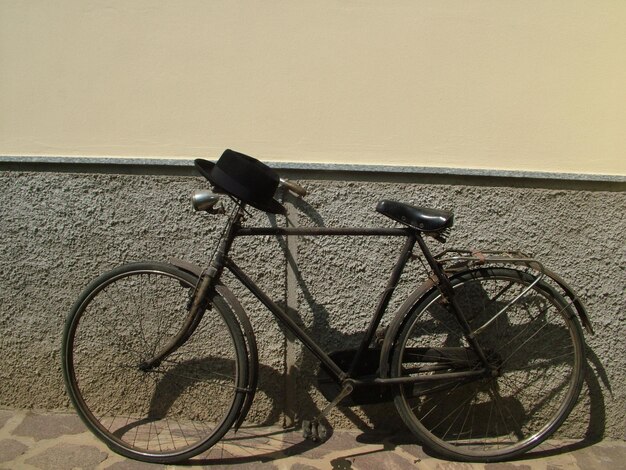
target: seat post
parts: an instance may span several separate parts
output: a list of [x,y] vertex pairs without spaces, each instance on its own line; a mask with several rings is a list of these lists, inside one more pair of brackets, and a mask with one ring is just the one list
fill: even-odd
[[438,285],[439,285],[446,298],[453,296],[452,287],[448,279],[440,265],[435,259],[423,238],[422,233],[416,233],[417,242],[438,281]]

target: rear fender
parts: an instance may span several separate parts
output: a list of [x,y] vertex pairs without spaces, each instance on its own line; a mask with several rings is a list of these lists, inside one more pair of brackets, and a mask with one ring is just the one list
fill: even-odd
[[408,317],[408,314],[415,306],[424,295],[437,288],[433,280],[428,279],[414,290],[401,306],[400,306],[388,328],[383,341],[380,358],[380,377],[385,378],[389,377],[391,357],[390,356],[394,346],[394,342],[401,328]]
[[[437,289],[436,285],[432,279],[428,279],[416,289],[411,294],[398,310],[388,328],[382,345],[380,361],[380,377],[383,378],[389,377],[391,354],[395,345],[394,342],[401,328],[407,319],[409,313],[425,295],[429,294],[433,290]],[[559,275],[547,269],[543,268],[543,273],[558,285],[567,298],[568,297],[577,312],[582,324],[590,334],[594,334],[593,330],[584,305],[580,299]],[[468,270],[458,272],[449,279],[452,279],[472,270]]]
[[447,265],[443,268],[447,273],[460,271],[493,265],[505,267],[510,264],[525,266],[546,276],[560,288],[560,294],[568,298],[576,310],[582,325],[589,334],[595,334],[585,307],[582,301],[560,275],[547,268],[539,261],[529,255],[517,250],[485,250],[449,249],[438,254],[434,257]]
[[596,335],[587,314],[586,308],[581,300],[574,292],[570,286],[556,273],[548,269],[544,268],[545,275],[552,279],[562,290],[566,297],[570,299],[578,314],[581,322],[583,326],[590,335]]

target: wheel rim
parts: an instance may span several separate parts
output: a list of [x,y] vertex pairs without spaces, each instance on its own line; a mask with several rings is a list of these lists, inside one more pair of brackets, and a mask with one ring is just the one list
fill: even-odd
[[145,372],[138,366],[155,355],[181,327],[194,286],[190,280],[165,272],[145,269],[122,273],[101,284],[81,303],[71,325],[67,340],[66,364],[70,393],[74,402],[92,429],[107,442],[129,452],[134,456],[170,456],[194,453],[196,449],[205,448],[218,440],[227,430],[237,412],[241,389],[237,348],[231,329],[215,306],[207,311],[191,338],[156,367]]

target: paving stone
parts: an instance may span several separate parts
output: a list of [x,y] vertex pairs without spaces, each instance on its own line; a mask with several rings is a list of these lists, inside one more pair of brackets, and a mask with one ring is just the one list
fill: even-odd
[[240,451],[234,450],[232,451],[238,455],[251,455],[249,454],[260,455],[275,452],[279,450],[283,447],[283,443],[281,437],[269,436],[263,433],[256,435],[250,432],[241,432],[234,436],[228,436],[228,438],[222,440],[214,447],[219,449],[222,444],[229,447],[231,449],[240,449]]
[[625,464],[624,453],[624,448],[617,446],[601,446],[592,449],[597,456],[601,464],[607,468],[614,466],[617,468],[618,465],[623,468]]
[[329,440],[323,443],[319,444],[312,443],[311,441],[305,440],[300,437],[301,441],[290,449],[285,449],[285,453],[289,455],[301,455],[307,458],[318,459],[332,452],[348,450],[354,449],[354,453],[358,453],[361,446],[362,448],[365,444],[357,442],[354,435],[347,433],[336,433],[331,436]]
[[290,466],[290,470],[320,470],[316,467],[303,463],[296,463]]
[[433,458],[427,454],[424,450],[422,446],[415,444],[396,444],[396,448],[401,449],[405,452],[409,454],[414,458],[414,462],[418,462],[426,459]]
[[[548,463],[546,466],[546,470],[563,470],[563,468],[561,464],[552,464]],[[570,466],[569,468],[571,469],[575,467]]]
[[404,458],[393,452],[374,451],[368,454],[358,455],[354,457],[352,469],[383,469],[406,470],[415,470],[415,466],[413,462]]
[[271,429],[265,429],[256,427],[247,427],[238,429],[238,432],[229,431],[221,440],[225,442],[248,440],[257,444],[267,444],[276,440],[276,435],[282,435],[285,431],[269,428]]
[[219,443],[207,451],[193,458],[193,460],[201,460],[199,461],[207,460],[218,461],[224,459],[234,458],[241,453],[240,452],[234,453],[239,450],[237,447],[230,447],[226,449]]
[[0,410],[0,428],[2,428],[11,417],[15,415],[15,412],[8,410]]
[[399,435],[391,435],[388,433],[384,433],[378,432],[374,430],[369,430],[359,434],[354,437],[356,441],[362,444],[379,444],[386,440],[392,441],[397,443],[402,442],[406,442],[405,436]]
[[164,469],[168,468],[164,465],[154,464],[133,460],[128,459],[128,460],[117,462],[109,466],[105,467],[106,470],[149,470],[147,469],[156,470]]
[[330,462],[331,465],[333,470],[354,470],[353,463],[354,458],[350,458],[340,457],[338,458],[332,459]]
[[63,435],[79,434],[86,431],[86,428],[77,416],[72,415],[56,414],[43,415],[31,413],[27,415],[19,426],[14,430],[13,434],[17,436],[25,436],[32,437],[36,440],[49,439],[59,437]]
[[0,442],[0,462],[5,462],[10,461],[14,459],[25,452],[29,447],[15,440],[11,439],[5,439]]
[[[606,441],[574,450],[564,441],[558,441],[544,452],[519,461],[487,464],[470,464],[440,460],[430,456],[412,440],[383,434],[337,431],[325,444],[317,445],[301,438],[301,433],[277,431],[269,428],[247,429],[235,435],[229,433],[228,440],[219,443],[200,457],[192,460],[191,465],[159,465],[130,460],[122,460],[116,456],[107,461],[108,453],[89,443],[94,441],[78,436],[74,439],[82,445],[63,442],[63,436],[81,433],[85,428],[76,416],[51,414],[43,415],[0,410],[0,425],[13,416],[24,419],[14,432],[16,436],[28,436],[34,439],[7,438],[0,441],[0,468],[21,468],[14,460],[45,470],[84,469],[139,470],[182,470],[190,468],[205,468],[209,470],[260,470],[332,468],[336,470],[394,469],[463,470],[565,470],[585,470],[590,469],[614,470],[626,468],[626,443],[622,441]],[[61,438],[46,444],[41,451],[41,439]],[[30,449],[35,455],[28,454],[25,462],[25,454]]]
[[305,456],[308,458],[317,458],[321,455],[326,455],[329,451],[324,447],[326,443],[321,444],[317,444],[305,439],[300,438],[299,440],[291,440],[284,442],[281,452],[288,456]]
[[261,449],[250,447],[244,441],[239,445],[228,444],[227,449],[219,443],[208,451],[192,459],[189,463],[194,466],[203,465],[201,468],[216,470],[239,470],[276,469],[272,462],[274,458],[278,458],[282,456],[278,450],[265,446]]
[[608,445],[604,444],[597,445],[579,450],[571,454],[574,458],[578,466],[582,469],[600,468],[605,469],[622,469],[626,467],[625,461],[626,457],[623,446],[621,447]]
[[45,470],[51,469],[60,470],[88,470],[93,469],[107,458],[107,454],[92,446],[77,445],[69,444],[60,444],[46,450],[39,454],[26,460],[25,462],[38,468]]
[[258,469],[267,470],[278,470],[279,466],[278,468],[273,462],[263,462],[254,460],[243,462],[236,460],[232,461],[225,461],[222,463],[215,462],[204,466],[201,468],[208,470],[260,470]]
[[482,464],[472,464],[468,463],[452,462],[442,461],[437,463],[434,467],[437,470],[475,470],[480,468],[484,468]]
[[532,470],[532,467],[530,465],[522,464],[518,464],[512,463],[505,462],[501,463],[497,463],[485,464],[485,470]]

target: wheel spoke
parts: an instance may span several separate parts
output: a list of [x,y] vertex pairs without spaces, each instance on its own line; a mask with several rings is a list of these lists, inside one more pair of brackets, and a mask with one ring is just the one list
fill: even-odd
[[[424,442],[451,459],[463,458],[472,461],[507,458],[517,455],[545,439],[553,428],[552,423],[560,423],[572,407],[580,390],[582,379],[581,357],[583,353],[579,326],[567,311],[568,303],[543,282],[537,282],[528,290],[536,278],[522,271],[503,268],[485,268],[455,276],[453,283],[456,301],[468,321],[475,325],[483,325],[492,318],[494,312],[503,312],[475,337],[494,367],[494,377],[470,381],[451,381],[445,389],[435,386],[431,389],[409,388],[421,397],[414,401],[407,392],[397,395],[396,405],[406,423]],[[407,356],[408,362],[403,364],[404,350],[411,348],[440,348],[467,345],[456,317],[451,311],[445,311],[440,292],[435,291],[417,303],[395,340],[397,350],[393,356],[392,372],[397,376],[433,374],[432,365],[421,361],[418,355]],[[509,305],[521,292],[525,292],[524,297]],[[472,367],[479,368],[484,366],[478,361]],[[446,367],[441,360],[435,367]]]
[[237,321],[224,300],[216,296],[210,314],[205,316],[189,338],[152,370],[142,371],[138,365],[154,356],[178,333],[185,320],[190,289],[194,288],[197,280],[190,275],[182,275],[178,269],[158,264],[137,264],[125,266],[102,276],[93,286],[94,294],[84,293],[90,301],[80,302],[67,325],[65,349],[68,360],[68,384],[79,413],[91,424],[97,435],[113,448],[144,461],[173,462],[190,457],[216,443],[232,424],[243,401],[242,390],[247,386],[242,371],[247,371],[244,339]]

